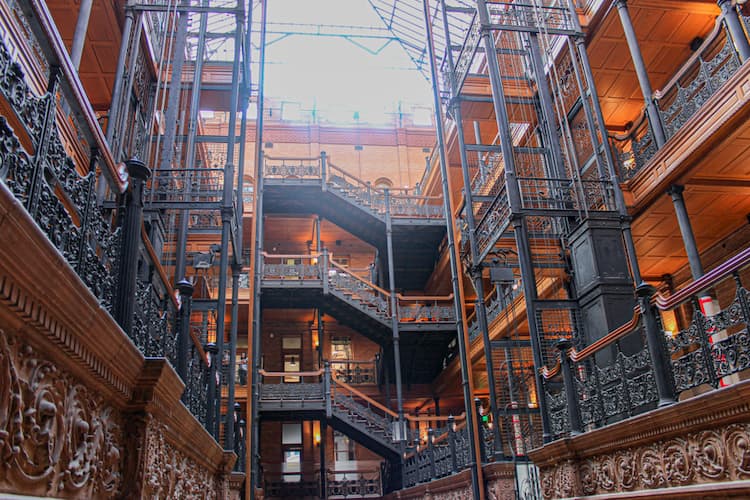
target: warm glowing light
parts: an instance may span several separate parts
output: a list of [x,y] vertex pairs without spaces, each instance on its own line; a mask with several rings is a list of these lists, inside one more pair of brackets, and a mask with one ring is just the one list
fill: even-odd
[[319,433],[316,433],[314,436],[314,441],[316,445],[319,445],[321,442],[321,437]]

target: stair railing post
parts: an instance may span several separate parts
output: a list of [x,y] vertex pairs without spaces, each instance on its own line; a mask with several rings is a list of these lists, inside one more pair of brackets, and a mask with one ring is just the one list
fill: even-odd
[[326,409],[326,414],[327,418],[332,418],[332,394],[331,371],[330,366],[327,360],[324,365],[324,378],[323,382],[324,386],[324,390]]
[[134,309],[137,286],[137,272],[143,215],[143,193],[146,180],[151,176],[151,171],[146,167],[145,163],[136,158],[126,161],[128,173],[131,179],[131,191],[125,194],[125,214],[123,220],[120,255],[120,269],[118,282],[117,297],[113,307],[113,314],[114,318],[124,331],[130,336],[132,330]]
[[482,404],[480,398],[475,398],[474,402],[476,409],[476,414],[478,417],[478,423],[477,427],[479,440],[480,444],[480,451],[481,459],[483,463],[487,462],[487,458],[488,456],[486,446],[486,440],[484,439],[485,429],[485,425],[482,421],[482,415],[483,417],[482,408]]
[[321,276],[323,291],[323,295],[328,295],[329,291],[329,263],[328,252],[327,248],[323,248],[322,252],[321,261]]
[[[216,419],[215,410],[216,406],[218,378],[217,368],[216,364],[221,362],[217,358],[218,349],[214,342],[210,342],[204,346],[204,350],[206,351],[209,365],[208,378],[207,404],[206,421],[205,428],[210,434],[215,435]],[[221,394],[217,395],[220,399]]]
[[428,448],[427,450],[430,463],[430,475],[431,479],[435,479],[436,477],[435,459],[434,452],[434,430],[430,427],[427,434]]
[[557,341],[556,346],[559,352],[561,369],[566,397],[566,402],[568,413],[570,430],[572,437],[582,433],[581,417],[574,377],[572,370],[572,366],[568,351],[572,346],[572,342],[568,339],[561,339]]
[[455,419],[453,415],[449,415],[447,422],[448,428],[448,437],[449,447],[451,459],[451,469],[453,473],[457,473],[458,471],[456,451],[456,447],[455,424]]
[[177,373],[187,386],[188,371],[187,367],[190,350],[190,321],[192,310],[192,296],[194,292],[194,287],[190,281],[182,278],[177,284],[181,299],[180,312],[180,324],[177,359]]
[[664,337],[657,317],[657,313],[651,302],[651,298],[655,291],[653,287],[647,284],[643,284],[636,289],[636,293],[644,322],[647,343],[656,386],[659,399],[658,407],[668,406],[676,402],[674,378],[668,358]]
[[327,154],[325,151],[321,151],[320,156],[320,171],[322,187],[322,191],[327,191]]

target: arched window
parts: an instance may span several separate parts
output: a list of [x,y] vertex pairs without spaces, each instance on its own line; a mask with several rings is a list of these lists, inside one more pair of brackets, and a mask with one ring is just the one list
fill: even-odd
[[377,179],[376,179],[374,183],[374,186],[378,188],[389,188],[393,187],[393,184],[391,180],[385,177],[381,177]]

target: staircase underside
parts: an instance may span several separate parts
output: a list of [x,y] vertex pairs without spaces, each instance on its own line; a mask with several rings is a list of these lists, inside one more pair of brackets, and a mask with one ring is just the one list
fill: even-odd
[[278,421],[308,421],[315,420],[326,421],[331,427],[347,436],[387,460],[392,461],[399,459],[399,453],[396,442],[386,444],[375,438],[364,427],[360,427],[347,421],[335,412],[330,418],[326,417],[324,402],[301,402],[287,401],[282,404],[266,401],[259,401],[259,408],[263,420]]
[[[280,180],[266,179],[264,183],[263,200],[264,213],[273,214],[302,215],[316,214],[340,227],[353,235],[377,248],[381,256],[387,256],[385,218],[377,216],[368,210],[353,203],[333,191],[322,191],[320,180]],[[422,290],[434,269],[440,244],[445,236],[445,219],[430,219],[394,217],[392,221],[396,288],[404,290]]]
[[[287,309],[311,309],[318,308],[336,319],[339,323],[350,327],[383,347],[386,353],[390,353],[393,338],[390,323],[386,324],[357,308],[351,306],[332,293],[324,295],[319,281],[307,280],[278,280],[268,281],[264,280],[261,299],[264,308]],[[399,325],[403,383],[408,384],[430,384],[443,368],[443,359],[448,355],[450,342],[455,338],[456,327],[454,323],[402,322]],[[391,383],[395,380],[393,373],[392,355],[386,354],[386,366],[391,375]]]

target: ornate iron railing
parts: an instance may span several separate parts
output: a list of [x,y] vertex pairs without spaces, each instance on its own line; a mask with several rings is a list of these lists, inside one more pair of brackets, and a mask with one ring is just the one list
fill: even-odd
[[268,372],[261,369],[259,372],[261,379],[259,398],[261,402],[273,402],[283,404],[287,402],[320,402],[325,400],[323,377],[323,370],[308,372]]
[[[33,92],[20,65],[12,59],[4,42],[0,40],[0,98],[8,114],[0,118],[0,180],[24,207],[33,220],[105,309],[114,315],[115,297],[125,294],[123,285],[117,281],[123,265],[121,228],[115,222],[126,217],[100,206],[95,190],[97,166],[109,174],[101,182],[108,182],[113,193],[122,193],[128,179],[114,169],[111,155],[67,56],[54,42],[36,40],[40,57],[51,52],[57,60],[48,61],[49,76],[48,91],[40,97]],[[135,303],[129,337],[145,356],[166,357],[174,367],[178,365],[177,300],[145,231],[134,235],[143,251],[142,271],[137,277],[134,296],[117,298]],[[194,343],[186,364],[184,401],[193,414],[204,424],[206,414],[207,372],[206,357],[201,345]],[[81,156],[71,156],[68,151],[81,146],[68,144],[70,137],[58,127],[58,108],[63,100],[75,109],[79,109],[80,123],[90,128],[78,131],[82,137],[90,137],[91,153],[86,159],[89,164],[81,164]],[[76,102],[63,98],[63,92],[73,96]],[[41,4],[34,3],[33,8],[42,8]]]
[[276,158],[265,156],[263,166],[264,178],[287,182],[291,184],[297,181],[319,181],[323,190],[334,192],[348,201],[382,219],[389,210],[393,218],[441,219],[444,217],[442,204],[440,198],[419,195],[408,189],[390,189],[388,197],[385,190],[359,178],[332,164],[323,152],[319,157]]
[[349,360],[331,360],[329,363],[332,375],[334,379],[350,384],[360,385],[361,384],[377,384],[378,380],[376,360],[367,361]]
[[510,206],[505,185],[503,185],[493,201],[488,204],[486,209],[481,209],[481,216],[475,230],[479,255],[485,255],[489,252],[497,240],[510,226]]
[[[740,379],[737,374],[750,368],[750,343],[747,324],[750,320],[750,292],[743,286],[742,277],[750,264],[750,249],[747,249],[668,298],[659,295],[651,302],[646,301],[636,312],[632,320],[591,345],[577,352],[567,340],[559,344],[560,359],[556,366],[544,369],[544,390],[551,433],[557,437],[606,425],[654,408],[660,402],[686,398],[731,384]],[[687,310],[690,321],[679,327],[674,313],[675,308]]]
[[521,195],[521,202],[522,208],[530,210],[561,211],[571,210],[585,213],[589,211],[612,211],[616,209],[614,202],[614,192],[611,182],[602,180],[579,180],[544,178],[518,177],[518,182]]
[[556,6],[554,2],[541,2],[532,4],[495,2],[487,2],[491,23],[499,29],[531,31],[540,31],[550,34],[580,34],[578,30],[578,24],[573,17],[573,12],[566,6]]
[[697,111],[742,65],[730,38],[724,21],[720,18],[715,29],[696,52],[664,88],[655,95],[666,137],[671,139]]
[[[453,415],[445,419],[438,419],[446,422],[446,427],[437,429],[428,429],[427,439],[416,447],[415,451],[406,456],[404,463],[404,487],[410,487],[420,483],[429,482],[435,479],[456,473],[466,468],[472,461],[470,454],[469,436],[464,423],[456,424]],[[486,440],[482,439],[479,444],[483,447],[483,457],[494,450],[486,448]],[[484,425],[480,432],[484,432]]]
[[159,170],[148,184],[145,197],[150,202],[161,202],[181,204],[194,203],[219,203],[222,199],[223,191],[224,169],[214,168],[197,168],[193,169],[177,169]]
[[[697,112],[735,73],[741,65],[739,57],[729,35],[723,17],[719,17],[715,27],[700,46],[662,90],[655,92],[654,97],[663,130],[667,140],[674,136]],[[621,181],[628,181],[647,165],[656,152],[657,148],[651,129],[645,118],[645,112],[627,135],[613,137],[613,145],[618,166],[618,172]]]
[[318,254],[306,255],[278,255],[268,254],[264,252],[263,256],[261,274],[263,279],[284,280],[320,280],[322,275]]
[[327,470],[326,488],[327,494],[326,498],[332,499],[343,498],[380,498],[383,494],[381,472],[378,468],[371,470]]
[[[293,282],[314,281],[324,288],[324,293],[331,293],[358,309],[380,321],[386,326],[390,326],[391,312],[390,293],[349,270],[336,262],[325,249],[320,254],[310,254],[278,255],[263,253],[263,258],[261,271],[263,280],[278,282]],[[400,322],[450,323],[455,321],[452,296],[404,296],[399,294],[397,302],[397,314]]]

